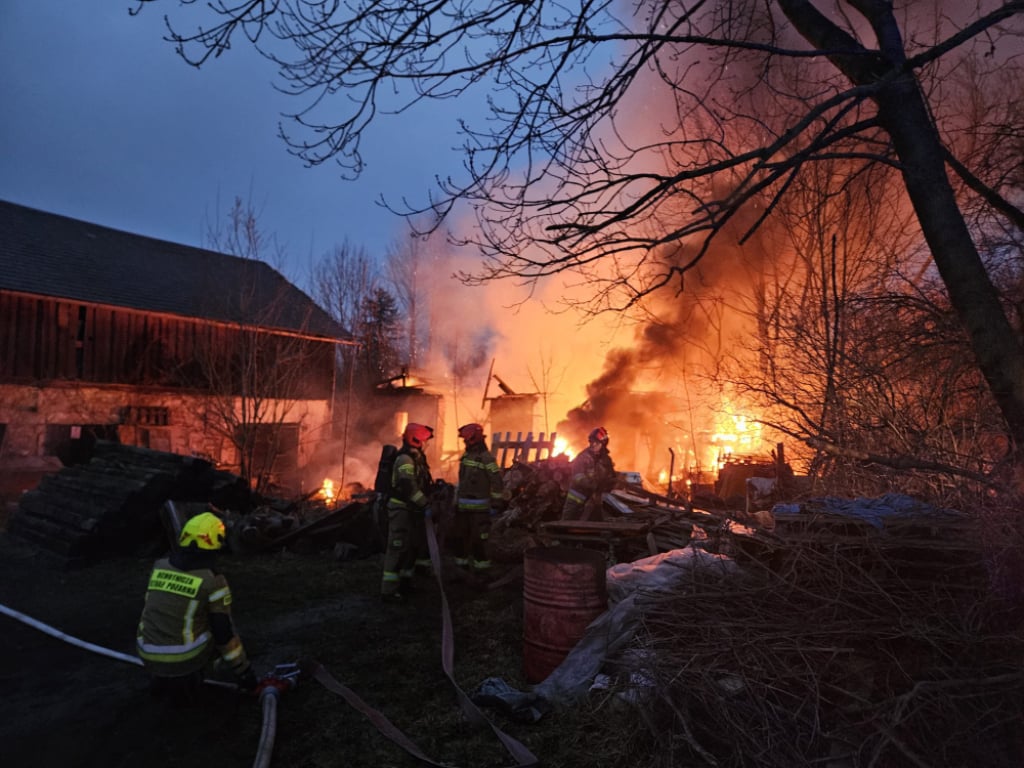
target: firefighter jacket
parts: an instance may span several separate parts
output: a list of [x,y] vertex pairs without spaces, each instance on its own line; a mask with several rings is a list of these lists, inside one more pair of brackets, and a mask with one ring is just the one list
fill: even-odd
[[467,447],[460,460],[458,482],[457,502],[459,512],[486,512],[500,507],[504,502],[504,492],[501,472],[492,454],[487,448],[486,443],[481,442]]
[[573,459],[570,466],[573,473],[568,497],[577,503],[583,503],[587,498],[595,493],[609,491],[614,485],[616,476],[613,462],[607,449],[603,448],[597,453],[588,448]]
[[429,502],[428,495],[434,483],[424,454],[421,450],[404,444],[395,459],[392,474],[392,489],[388,503],[389,507],[421,510],[426,508]]
[[155,676],[178,677],[201,671],[217,650],[230,669],[239,677],[251,669],[244,648],[233,627],[230,614],[231,592],[225,577],[211,569],[212,558],[201,558],[188,551],[180,551],[156,561],[149,579],[144,608],[137,628],[137,652],[144,664]]

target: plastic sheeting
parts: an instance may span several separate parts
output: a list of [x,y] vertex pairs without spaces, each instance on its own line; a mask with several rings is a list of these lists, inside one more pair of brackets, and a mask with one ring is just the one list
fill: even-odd
[[917,518],[962,519],[966,518],[966,514],[954,510],[935,507],[905,494],[890,493],[877,498],[861,498],[849,499],[831,496],[811,499],[798,503],[786,503],[776,504],[772,509],[772,514],[779,515],[821,512],[859,519],[879,529],[883,529],[887,518]]
[[695,569],[713,569],[723,577],[737,570],[738,566],[731,558],[688,547],[670,551],[628,563],[617,564],[606,571],[609,609],[595,619],[586,629],[583,636],[561,664],[543,681],[528,691],[518,691],[499,678],[487,678],[478,687],[472,697],[475,703],[500,709],[508,716],[521,721],[534,722],[553,709],[570,707],[584,698],[607,659],[621,651],[633,638],[641,619],[645,594],[672,591],[691,577]]

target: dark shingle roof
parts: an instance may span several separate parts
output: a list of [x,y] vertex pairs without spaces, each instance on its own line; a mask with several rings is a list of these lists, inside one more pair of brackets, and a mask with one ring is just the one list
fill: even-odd
[[0,200],[0,289],[228,323],[246,322],[268,328],[303,333],[324,338],[348,340],[350,336],[309,297],[265,263],[137,235]]

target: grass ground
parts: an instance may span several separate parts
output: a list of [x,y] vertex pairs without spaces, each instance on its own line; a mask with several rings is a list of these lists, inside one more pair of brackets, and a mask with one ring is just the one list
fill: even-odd
[[[469,727],[441,665],[441,602],[438,584],[425,577],[408,605],[382,605],[378,600],[379,563],[376,557],[338,563],[329,553],[224,556],[221,564],[233,587],[236,624],[259,673],[269,672],[276,664],[313,659],[392,723],[433,760],[446,765],[479,768],[516,765],[492,731]],[[253,765],[260,741],[263,713],[257,700],[205,686],[206,699],[190,711],[174,710],[150,697],[146,674],[139,668],[53,637],[6,616],[0,616],[0,670],[6,692],[0,704],[0,736],[6,768],[53,766],[64,768],[178,768],[183,765],[228,767]],[[74,571],[56,569],[36,553],[0,533],[0,603],[81,640],[121,653],[132,654],[134,631],[151,562],[150,558],[119,558]],[[420,763],[381,734],[368,718],[312,678],[303,680],[279,700],[272,765],[292,768],[413,766]],[[489,591],[454,581],[445,584],[453,621],[455,678],[467,694],[488,677],[499,677],[515,688],[529,689],[522,677],[522,582]],[[511,721],[492,710],[483,710],[489,719],[532,751],[545,766],[625,767],[647,765],[630,725],[617,716],[614,723],[597,702],[571,711],[551,713],[532,725]]]

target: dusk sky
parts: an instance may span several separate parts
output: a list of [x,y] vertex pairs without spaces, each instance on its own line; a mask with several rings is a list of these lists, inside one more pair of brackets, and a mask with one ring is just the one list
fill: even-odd
[[139,16],[129,16],[130,0],[77,0],[73,3],[3,0],[0,10],[0,100],[4,115],[0,125],[0,199],[71,216],[126,231],[202,247],[210,224],[223,219],[235,196],[253,200],[264,233],[275,236],[288,255],[284,274],[305,288],[311,262],[345,240],[377,256],[404,234],[404,221],[376,204],[380,196],[423,202],[437,173],[457,172],[461,160],[452,102],[381,120],[364,140],[365,174],[357,181],[344,181],[336,164],[306,169],[276,135],[281,112],[297,109],[301,102],[273,90],[274,69],[245,44],[198,70],[183,62],[165,40],[163,14],[177,11],[177,2],[148,4]]

